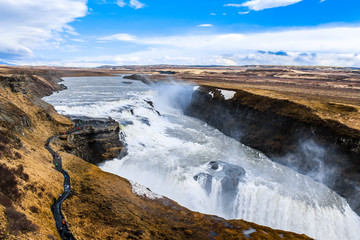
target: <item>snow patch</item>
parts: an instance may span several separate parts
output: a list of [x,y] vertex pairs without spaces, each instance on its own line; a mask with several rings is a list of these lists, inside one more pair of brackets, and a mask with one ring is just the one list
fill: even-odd
[[236,92],[234,91],[224,90],[220,90],[222,95],[224,96],[225,100],[232,99],[234,96]]
[[148,198],[153,200],[158,199],[164,197],[160,195],[152,192],[151,190],[140,184],[136,182],[130,180],[130,182],[132,186],[132,192],[137,195],[140,196]]
[[199,86],[194,86],[193,89],[193,91],[197,91],[199,88]]

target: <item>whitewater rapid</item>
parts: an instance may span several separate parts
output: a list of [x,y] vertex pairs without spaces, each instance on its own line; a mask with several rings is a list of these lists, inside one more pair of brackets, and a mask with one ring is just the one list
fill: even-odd
[[189,209],[209,214],[213,214],[229,219],[242,219],[271,227],[305,234],[316,239],[359,239],[360,219],[351,209],[345,200],[331,190],[307,177],[279,164],[273,162],[260,152],[243,145],[201,121],[184,115],[182,110],[189,101],[195,88],[185,85],[164,84],[150,87],[139,81],[131,81],[116,77],[66,78],[64,84],[69,88],[44,99],[53,105],[59,113],[70,115],[96,117],[111,117],[122,123],[129,154],[123,158],[108,161],[101,165],[101,169],[121,176],[150,188],[153,192],[169,197]]

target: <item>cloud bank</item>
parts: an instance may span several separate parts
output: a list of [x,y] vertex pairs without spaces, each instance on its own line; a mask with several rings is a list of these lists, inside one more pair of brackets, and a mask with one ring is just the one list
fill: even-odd
[[118,42],[123,45],[124,41],[140,45],[144,50],[134,52],[120,55],[77,58],[70,61],[61,62],[63,65],[92,66],[97,66],[106,64],[119,65],[170,64],[178,64],[223,65],[273,64],[284,65],[309,65],[332,66],[360,66],[360,27],[322,27],[324,28],[300,29],[296,29],[272,32],[245,34],[234,33],[228,34],[186,35],[182,35],[151,37],[139,37],[125,33],[108,36],[97,39],[104,42],[105,45],[107,41]]
[[243,34],[238,33],[220,34],[196,35],[181,35],[154,37],[149,37],[141,38],[128,34],[117,34],[100,38],[102,40],[112,40],[131,41],[138,44],[147,45],[158,48],[165,48],[169,47],[184,50],[188,50],[200,52],[205,51],[209,52],[240,51],[255,51],[259,50],[276,51],[308,52],[311,51],[322,53],[349,53],[360,52],[360,27],[331,27],[329,28],[295,29],[271,32]]
[[32,54],[32,49],[49,47],[56,48],[62,42],[61,33],[67,33],[73,35],[78,35],[75,31],[68,23],[72,22],[77,18],[85,16],[87,12],[86,0],[21,0],[17,1],[9,0],[0,0],[0,30],[1,34],[0,43],[0,57],[15,58],[24,56],[28,56]]

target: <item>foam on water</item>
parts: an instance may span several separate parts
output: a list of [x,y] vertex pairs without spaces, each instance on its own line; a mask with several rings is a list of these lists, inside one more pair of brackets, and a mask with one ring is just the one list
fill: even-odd
[[[219,216],[230,219],[239,218],[272,227],[306,234],[317,239],[360,239],[358,232],[360,225],[359,217],[352,211],[344,199],[323,185],[288,168],[270,161],[264,154],[245,146],[215,129],[200,121],[183,115],[181,110],[188,102],[194,87],[168,85],[152,88],[134,80],[131,84],[122,84],[122,77],[98,78],[68,78],[65,82],[69,89],[45,98],[49,102],[61,113],[72,115],[83,115],[93,117],[111,117],[123,124],[128,146],[128,156],[106,162],[100,166],[105,171],[111,172],[143,185],[155,192],[173,199],[189,209]],[[245,169],[244,176],[232,170]],[[216,160],[216,168],[208,164]],[[149,100],[154,103],[155,109],[150,105]],[[179,95],[183,101],[178,100]],[[160,115],[155,110],[159,111]]]

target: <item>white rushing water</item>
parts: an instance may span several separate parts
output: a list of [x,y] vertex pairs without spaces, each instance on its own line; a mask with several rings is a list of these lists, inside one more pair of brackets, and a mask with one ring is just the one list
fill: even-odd
[[[133,83],[128,84],[120,77],[66,78],[64,83],[69,89],[43,99],[55,106],[59,113],[71,115],[80,115],[92,117],[111,117],[122,123],[128,146],[128,155],[121,159],[116,159],[106,162],[100,166],[104,171],[108,171],[149,187],[153,192],[169,197],[189,209],[209,214],[214,214],[229,219],[243,219],[271,227],[305,234],[317,239],[359,239],[360,219],[350,208],[346,201],[334,192],[306,176],[299,174],[288,168],[270,161],[264,154],[245,146],[201,121],[184,115],[181,108],[185,107],[195,88],[191,86],[165,85],[150,87],[138,81],[125,81]],[[155,104],[153,109],[149,100]]]

